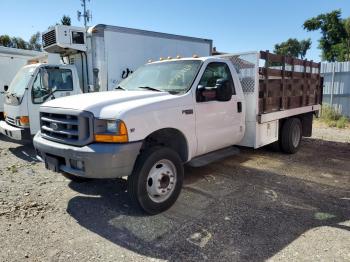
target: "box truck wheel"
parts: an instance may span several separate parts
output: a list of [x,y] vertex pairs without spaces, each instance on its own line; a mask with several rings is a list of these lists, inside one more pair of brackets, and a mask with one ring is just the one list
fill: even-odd
[[297,152],[298,148],[299,148],[302,136],[302,126],[301,121],[297,118],[290,118],[285,121],[285,122],[282,127],[281,134],[281,148],[283,152],[290,154]]
[[179,196],[183,183],[184,171],[182,162],[178,154],[170,148],[157,146],[144,150],[139,156],[137,160],[132,174],[128,178],[128,192],[133,202],[143,209],[146,213],[155,214],[162,212],[172,206]]

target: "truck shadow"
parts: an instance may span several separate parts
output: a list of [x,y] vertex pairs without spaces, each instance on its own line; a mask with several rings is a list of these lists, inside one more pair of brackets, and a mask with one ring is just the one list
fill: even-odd
[[12,154],[18,158],[27,162],[38,162],[40,161],[36,158],[36,154],[32,141],[14,141],[1,134],[0,135],[0,140],[6,142],[13,143],[15,147],[10,147],[9,150]]
[[[173,261],[195,261],[207,259],[218,261],[228,260],[263,261],[276,254],[289,244],[311,229],[322,226],[328,226],[350,231],[350,227],[339,224],[350,219],[350,196],[349,187],[344,189],[334,186],[289,176],[270,171],[245,166],[244,163],[251,160],[251,155],[270,155],[265,149],[255,152],[248,150],[239,157],[233,157],[224,161],[200,168],[187,168],[184,188],[180,197],[174,206],[166,212],[155,216],[147,216],[130,205],[123,180],[97,181],[82,184],[70,183],[71,188],[83,194],[72,198],[68,204],[67,211],[80,225],[118,245],[145,256]],[[302,165],[307,165],[311,161],[301,159],[304,154],[317,149],[313,140],[299,156]],[[349,149],[345,149],[344,154],[349,153]],[[283,161],[290,158],[282,156]]]

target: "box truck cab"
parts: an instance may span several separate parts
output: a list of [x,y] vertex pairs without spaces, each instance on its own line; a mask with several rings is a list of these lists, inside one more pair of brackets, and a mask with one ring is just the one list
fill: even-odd
[[6,120],[0,123],[0,132],[14,139],[21,140],[25,134],[34,135],[39,129],[39,119],[38,108],[41,103],[49,100],[82,92],[114,91],[122,80],[126,78],[140,66],[151,60],[156,60],[160,58],[175,57],[179,56],[186,57],[194,55],[207,56],[211,54],[212,46],[212,40],[148,31],[100,24],[86,29],[80,27],[57,25],[43,33],[43,48],[46,52],[61,55],[64,65],[35,65],[26,67],[16,76],[16,80],[8,92],[5,105]]
[[31,50],[26,50],[6,47],[0,46],[0,119],[3,118],[5,93],[9,86],[13,78],[19,69],[23,66],[27,64],[28,59],[39,56],[44,52],[40,52]]
[[79,79],[75,67],[71,65],[52,65],[44,63],[37,63],[22,67],[18,72],[11,83],[5,95],[6,110],[4,115],[5,121],[0,121],[0,132],[11,138],[18,140],[23,140],[30,139],[32,135],[39,129],[40,125],[38,116],[39,112],[39,108],[41,104],[47,101],[65,96],[82,93],[79,83]]

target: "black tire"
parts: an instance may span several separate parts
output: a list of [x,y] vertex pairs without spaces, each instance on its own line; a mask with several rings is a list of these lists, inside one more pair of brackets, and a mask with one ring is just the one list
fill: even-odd
[[[133,172],[128,178],[128,192],[132,201],[144,211],[149,214],[154,215],[163,212],[172,206],[177,199],[181,191],[183,182],[184,170],[182,162],[178,154],[172,149],[165,147],[156,146],[145,150],[139,156],[135,164]],[[171,161],[171,162],[176,170],[176,180],[171,191],[170,192],[168,198],[161,202],[157,202],[153,201],[148,192],[149,180],[148,176],[152,168],[157,167],[155,164],[163,160]]]
[[289,154],[293,154],[297,152],[299,148],[301,142],[302,134],[302,126],[301,121],[297,118],[290,118],[285,121],[282,127],[281,134],[281,138],[280,145],[283,152]]
[[268,149],[274,152],[280,152],[281,150],[280,144],[280,140],[278,140],[272,143],[267,146]]
[[92,180],[91,178],[87,178],[75,176],[67,173],[62,173],[63,176],[70,180],[74,182],[79,183],[87,182]]

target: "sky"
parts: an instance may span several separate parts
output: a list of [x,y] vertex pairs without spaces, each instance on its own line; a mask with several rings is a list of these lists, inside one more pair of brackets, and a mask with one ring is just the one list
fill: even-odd
[[[319,61],[321,52],[318,48],[318,40],[321,36],[321,32],[306,32],[302,26],[304,21],[319,14],[341,8],[343,18],[350,16],[350,0],[344,0],[247,0],[243,1],[225,0],[208,1],[204,0],[177,0],[173,1],[159,0],[122,0],[92,0],[88,3],[88,7],[92,12],[92,20],[88,25],[107,24],[182,35],[212,39],[218,51],[233,53],[249,51],[268,50],[273,51],[274,45],[290,38],[304,39],[311,38],[313,47],[308,52],[306,58],[310,60]],[[45,31],[49,26],[58,23],[64,13],[72,18],[72,25],[82,26],[83,22],[77,20],[77,11],[82,9],[80,0],[61,0],[57,1],[45,0],[0,0],[0,34],[8,34],[12,36],[19,36],[28,41],[32,33]]]

